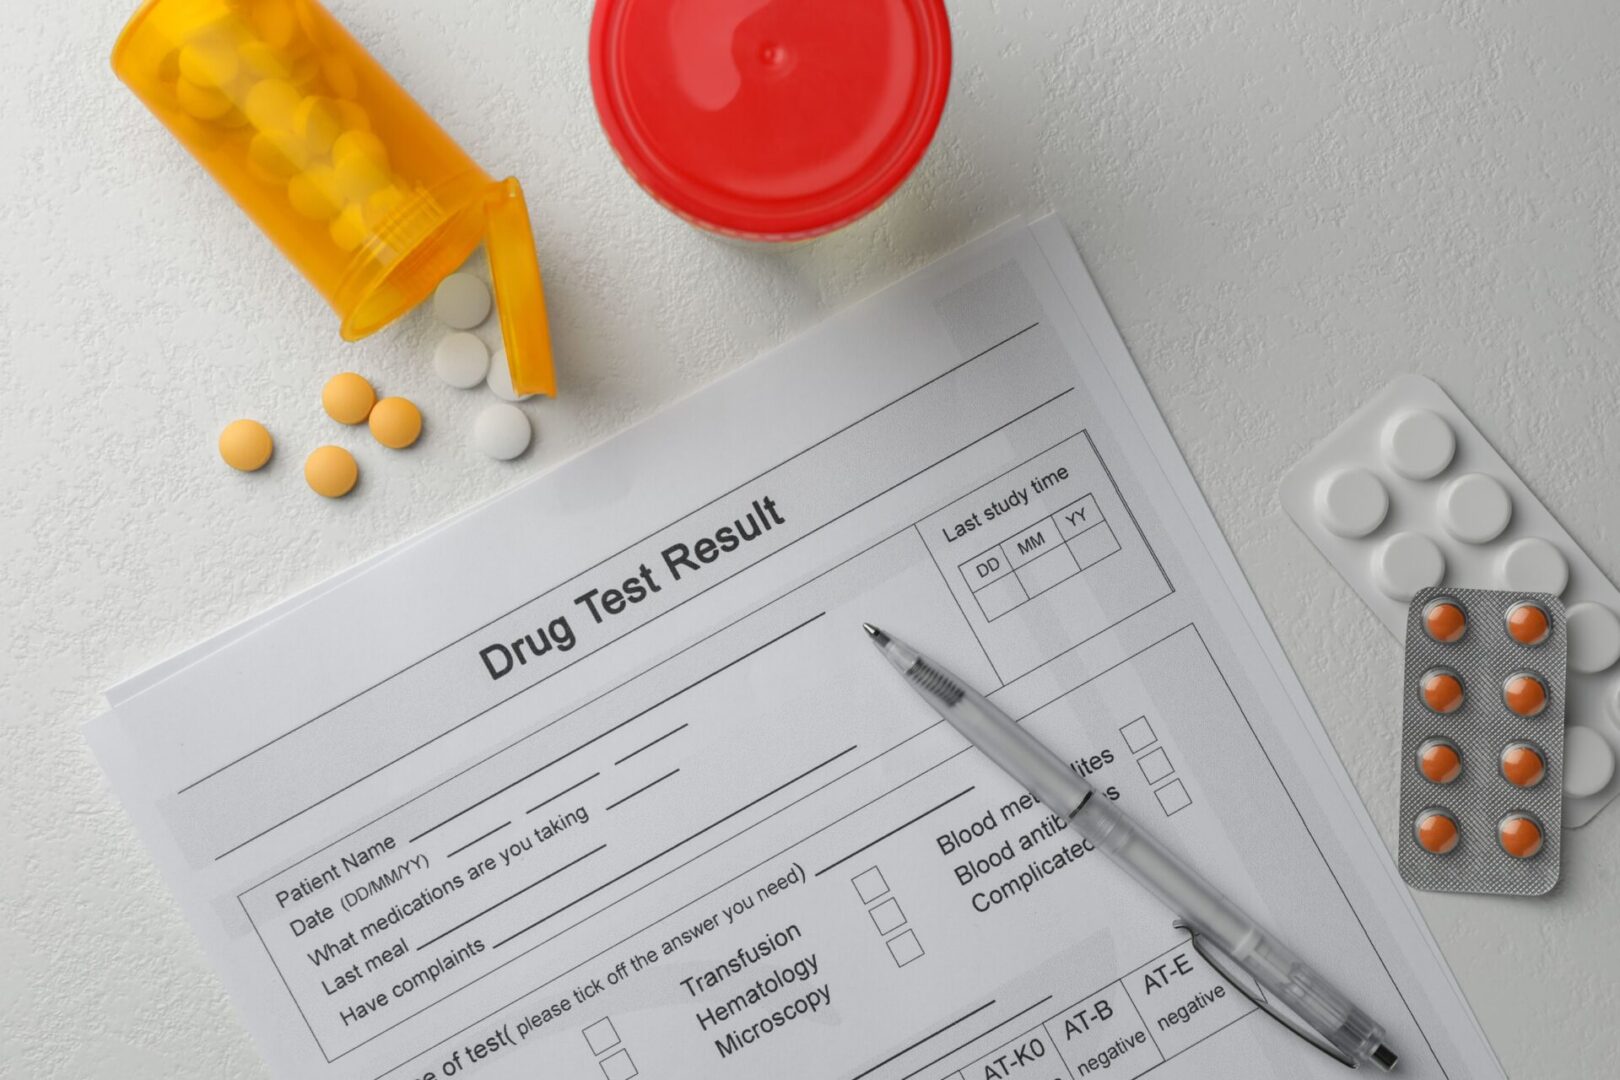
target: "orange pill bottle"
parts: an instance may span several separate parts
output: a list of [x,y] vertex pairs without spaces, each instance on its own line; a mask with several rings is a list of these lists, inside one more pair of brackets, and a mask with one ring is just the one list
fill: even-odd
[[344,340],[364,338],[419,304],[486,239],[513,386],[524,393],[556,393],[547,317],[529,217],[517,180],[496,181],[465,153],[316,0],[147,0],[121,33],[112,55],[113,69],[337,311]]

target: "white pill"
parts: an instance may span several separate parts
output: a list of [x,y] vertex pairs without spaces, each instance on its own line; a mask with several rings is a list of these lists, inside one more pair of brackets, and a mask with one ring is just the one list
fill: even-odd
[[1384,459],[1396,473],[1409,479],[1424,480],[1437,476],[1449,466],[1455,451],[1455,435],[1447,421],[1432,410],[1416,409],[1399,414],[1387,422],[1381,432],[1381,448]]
[[1360,468],[1346,468],[1334,472],[1320,480],[1315,491],[1315,507],[1317,515],[1325,528],[1339,536],[1347,538],[1363,537],[1375,530],[1383,521],[1388,511],[1389,497],[1383,483],[1370,471]]
[[488,317],[491,307],[491,294],[488,286],[481,278],[469,273],[455,273],[444,279],[435,291],[433,303],[434,314],[440,321],[456,330],[470,330],[482,324]]
[[1380,589],[1390,598],[1400,601],[1409,601],[1420,589],[1440,583],[1445,571],[1444,556],[1436,544],[1427,537],[1417,533],[1401,532],[1391,536],[1374,551],[1372,558],[1373,575]]
[[490,352],[481,339],[471,333],[457,332],[444,337],[434,349],[434,371],[446,383],[456,388],[469,389],[485,381],[490,365]]
[[511,402],[522,401],[534,395],[528,394],[519,394],[514,388],[505,352],[504,349],[496,351],[491,360],[487,380],[488,388],[504,401]]
[[1498,561],[1497,571],[1503,587],[1508,589],[1562,594],[1568,582],[1569,568],[1564,556],[1554,545],[1537,536],[1516,541],[1507,548]]
[[476,418],[474,428],[474,445],[483,453],[494,460],[507,461],[516,458],[526,450],[532,441],[533,431],[529,418],[522,410],[511,404],[497,403],[486,407]]
[[1446,485],[1439,495],[1440,520],[1447,532],[1457,539],[1468,543],[1483,544],[1495,539],[1506,528],[1512,513],[1511,498],[1501,483],[1487,474],[1472,473],[1457,478]]
[[1573,604],[1567,611],[1568,661],[1570,668],[1578,673],[1593,674],[1606,670],[1620,660],[1620,617],[1606,607],[1589,601]]
[[1605,739],[1595,731],[1584,726],[1569,725],[1565,733],[1565,765],[1564,788],[1566,796],[1580,798],[1595,795],[1609,784],[1614,772],[1615,764],[1614,752]]

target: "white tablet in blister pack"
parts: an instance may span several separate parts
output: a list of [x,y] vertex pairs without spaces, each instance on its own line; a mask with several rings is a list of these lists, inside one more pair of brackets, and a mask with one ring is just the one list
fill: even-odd
[[1279,495],[1287,513],[1398,638],[1404,635],[1409,601],[1419,590],[1432,585],[1545,592],[1561,597],[1568,612],[1569,665],[1564,825],[1571,828],[1585,824],[1620,791],[1614,765],[1620,750],[1620,593],[1439,386],[1421,376],[1402,376],[1389,384],[1304,457],[1283,478]]

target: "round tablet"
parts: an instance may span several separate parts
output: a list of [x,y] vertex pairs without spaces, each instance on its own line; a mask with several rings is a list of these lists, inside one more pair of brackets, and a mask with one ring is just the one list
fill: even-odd
[[1439,497],[1439,512],[1442,525],[1456,539],[1469,543],[1482,544],[1494,539],[1505,529],[1511,517],[1512,503],[1506,489],[1495,479],[1484,474],[1472,473],[1456,478],[1443,488]]
[[1595,795],[1609,784],[1615,769],[1615,755],[1608,742],[1596,731],[1580,725],[1570,725],[1565,732],[1565,755],[1564,791],[1566,795],[1579,798]]
[[422,429],[422,416],[416,405],[407,399],[400,397],[387,397],[376,403],[369,417],[370,431],[380,444],[393,449],[402,449],[410,446],[417,441]]
[[1538,537],[1527,537],[1514,542],[1503,553],[1498,561],[1497,572],[1503,588],[1508,589],[1562,594],[1568,582],[1569,568],[1564,556],[1554,545]]
[[1580,602],[1568,608],[1566,626],[1569,645],[1569,667],[1578,673],[1589,674],[1604,671],[1620,660],[1620,618],[1608,608],[1592,602]]
[[1508,677],[1503,683],[1503,700],[1509,710],[1521,717],[1532,717],[1540,714],[1546,707],[1548,695],[1545,685],[1537,675],[1527,673],[1518,673]]
[[1435,713],[1446,714],[1454,712],[1461,707],[1464,701],[1464,693],[1461,681],[1455,673],[1440,668],[1428,672],[1421,678],[1420,689],[1425,705]]
[[1457,846],[1460,837],[1456,821],[1450,814],[1438,809],[1432,809],[1421,812],[1413,826],[1418,844],[1431,853],[1444,854],[1451,852]]
[[1539,645],[1546,641],[1551,632],[1551,623],[1545,610],[1538,604],[1527,602],[1512,605],[1505,617],[1506,628],[1509,636],[1522,645],[1531,646]]
[[369,382],[357,373],[347,372],[332,376],[322,390],[322,405],[331,418],[343,424],[357,425],[365,422],[377,401],[377,395]]
[[491,295],[488,285],[480,278],[470,273],[458,272],[445,278],[434,293],[433,310],[438,320],[456,330],[470,330],[482,324],[488,317],[491,307]]
[[1460,776],[1462,769],[1460,754],[1454,744],[1445,739],[1432,739],[1425,742],[1419,749],[1417,762],[1419,770],[1426,779],[1437,784],[1449,784]]
[[358,478],[358,466],[352,455],[345,449],[331,444],[316,448],[308,457],[305,464],[305,478],[312,491],[329,498],[340,498],[352,490]]
[[1445,419],[1431,410],[1417,409],[1399,414],[1388,421],[1381,432],[1381,451],[1384,459],[1396,473],[1409,479],[1427,480],[1443,472],[1451,463],[1455,450],[1455,437],[1452,429]]
[[1435,641],[1443,643],[1455,643],[1463,637],[1467,629],[1466,617],[1460,606],[1454,601],[1448,598],[1436,598],[1426,605],[1423,612],[1424,631]]
[[267,429],[259,422],[249,419],[240,419],[230,423],[221,431],[218,441],[219,453],[227,465],[242,472],[253,472],[263,467],[269,460],[273,451],[273,440]]
[[1529,858],[1538,853],[1543,845],[1543,834],[1539,823],[1527,814],[1513,813],[1506,816],[1500,821],[1498,831],[1500,844],[1506,853],[1516,858]]
[[485,381],[489,371],[490,353],[483,341],[472,333],[458,332],[445,336],[434,349],[434,371],[442,381],[456,388],[469,389]]
[[1541,783],[1546,774],[1546,765],[1543,755],[1533,745],[1522,742],[1514,742],[1505,747],[1500,755],[1500,766],[1503,777],[1510,783],[1521,788],[1533,787]]
[[488,388],[504,401],[513,402],[524,400],[534,395],[518,393],[513,386],[511,375],[504,349],[495,352],[491,359],[487,382]]
[[1445,559],[1439,548],[1431,539],[1418,533],[1402,532],[1390,536],[1374,551],[1371,559],[1373,576],[1380,590],[1393,599],[1407,602],[1421,589],[1439,583],[1445,571]]
[[532,439],[532,426],[526,414],[514,404],[496,403],[485,408],[475,420],[473,441],[476,448],[490,458],[501,461],[511,460],[521,455],[528,447]]
[[1346,467],[1323,478],[1316,487],[1314,498],[1315,511],[1323,526],[1336,535],[1346,538],[1359,538],[1371,533],[1383,522],[1389,508],[1389,496],[1383,484],[1370,470]]

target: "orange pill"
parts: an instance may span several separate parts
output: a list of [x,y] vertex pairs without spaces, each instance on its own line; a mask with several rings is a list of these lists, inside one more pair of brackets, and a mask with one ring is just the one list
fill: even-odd
[[1456,780],[1462,770],[1462,765],[1460,755],[1455,746],[1446,740],[1434,739],[1424,743],[1418,752],[1418,766],[1421,773],[1430,781],[1437,784],[1448,784]]
[[1460,836],[1455,819],[1448,813],[1438,810],[1429,810],[1420,814],[1415,824],[1415,833],[1418,843],[1426,850],[1436,854],[1445,854],[1450,852],[1457,846]]
[[1507,631],[1513,639],[1523,645],[1532,646],[1541,644],[1550,636],[1551,626],[1549,618],[1545,610],[1538,605],[1526,602],[1513,606],[1506,615]]
[[1529,858],[1538,853],[1543,845],[1543,834],[1540,825],[1532,818],[1525,814],[1510,814],[1502,819],[1499,825],[1499,841],[1504,851],[1515,858]]
[[1466,630],[1466,617],[1463,611],[1456,603],[1449,600],[1435,600],[1425,607],[1423,614],[1425,630],[1434,641],[1445,643],[1454,643],[1462,638]]
[[1462,684],[1458,676],[1451,672],[1437,669],[1427,673],[1422,677],[1421,690],[1425,704],[1432,711],[1443,714],[1454,712],[1463,704],[1464,696]]
[[375,390],[365,378],[354,372],[345,372],[330,378],[322,390],[322,405],[331,418],[343,424],[357,425],[366,421],[377,401]]
[[1500,762],[1502,774],[1507,781],[1521,788],[1535,787],[1545,778],[1546,770],[1544,758],[1536,748],[1525,742],[1511,743],[1502,751]]
[[240,419],[228,424],[219,435],[218,446],[222,459],[232,468],[245,472],[257,471],[269,461],[273,451],[273,440],[266,428],[258,422],[250,419]]
[[400,397],[387,397],[376,403],[369,416],[369,427],[376,440],[391,449],[403,449],[412,445],[419,438],[422,428],[422,416],[416,405],[407,399]]
[[1511,675],[1504,683],[1503,690],[1504,701],[1510,711],[1522,717],[1532,717],[1538,715],[1545,709],[1547,702],[1547,691],[1545,685],[1537,676],[1527,673]]

